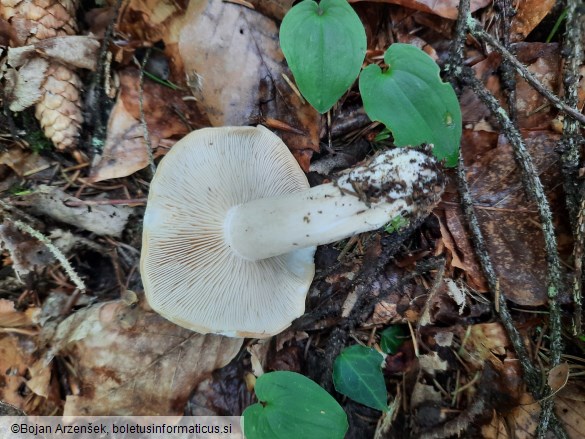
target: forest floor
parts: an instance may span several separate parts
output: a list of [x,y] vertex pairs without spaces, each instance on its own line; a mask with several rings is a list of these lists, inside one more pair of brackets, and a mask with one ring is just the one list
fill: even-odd
[[[3,109],[0,119],[0,255],[0,401],[31,415],[239,415],[256,400],[253,382],[265,372],[288,370],[307,376],[333,395],[348,415],[348,437],[476,438],[585,437],[585,343],[579,305],[585,227],[581,128],[567,108],[580,115],[585,97],[582,78],[582,11],[570,2],[472,0],[470,9],[479,27],[466,32],[464,19],[457,28],[458,1],[349,1],[365,27],[368,43],[365,64],[381,63],[386,48],[397,42],[415,45],[432,57],[457,90],[463,119],[460,168],[445,170],[447,185],[441,201],[421,223],[370,232],[318,248],[315,258],[316,276],[307,295],[305,313],[283,332],[268,339],[242,339],[196,334],[156,315],[145,299],[139,270],[142,241],[142,223],[154,166],[186,134],[201,127],[264,125],[283,138],[313,186],[328,181],[378,151],[393,147],[392,138],[366,116],[356,83],[326,115],[320,115],[297,93],[279,45],[278,29],[293,0],[251,1],[167,2],[132,0],[100,6],[85,0],[76,12],[71,0],[0,1],[0,53]],[[336,359],[350,345],[362,345],[383,354],[384,395],[389,406],[380,412],[339,393],[333,378]],[[515,61],[525,66],[537,83],[526,77]],[[458,40],[466,50],[462,53],[451,49]]]

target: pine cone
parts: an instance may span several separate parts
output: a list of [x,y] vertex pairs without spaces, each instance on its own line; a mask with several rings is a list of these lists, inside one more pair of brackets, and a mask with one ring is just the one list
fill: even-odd
[[[81,82],[75,71],[64,65],[53,62],[49,66],[44,83],[42,87],[43,92],[40,100],[36,105],[35,114],[45,134],[59,150],[69,150],[76,147],[82,122],[83,121],[80,96]],[[19,39],[19,45],[31,44],[43,39],[76,34],[75,11],[77,7],[77,1],[73,0],[0,0],[0,16],[11,23]]]

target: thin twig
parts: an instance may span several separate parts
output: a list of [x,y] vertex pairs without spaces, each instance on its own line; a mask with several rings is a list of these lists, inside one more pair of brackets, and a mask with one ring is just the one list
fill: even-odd
[[460,1],[458,18],[456,24],[455,37],[450,47],[449,61],[445,65],[445,70],[447,74],[447,78],[452,84],[454,88],[458,85],[457,83],[458,79],[461,74],[461,69],[464,64],[464,54],[465,42],[467,35],[467,29],[465,20],[463,18],[468,16],[470,12],[470,1]]
[[[579,125],[572,118],[565,118],[563,122],[563,133],[560,144],[563,180],[570,220],[573,230],[574,241],[573,254],[575,268],[573,275],[573,296],[574,306],[573,335],[579,335],[582,330],[582,280],[583,272],[582,265],[583,261],[585,230],[585,199],[581,194],[580,183],[578,178],[580,163],[580,151],[583,141]],[[563,78],[563,82],[565,93],[565,103],[569,106],[576,109],[578,104],[579,70],[583,60],[582,31],[581,15],[579,11],[580,1],[572,0],[567,0],[566,19],[566,30],[561,53],[565,55]]]
[[[580,2],[573,0],[567,0],[566,19],[566,31],[561,52],[564,56],[563,80],[565,103],[578,111],[578,95],[580,74],[579,70],[583,60],[582,31],[581,15],[578,11]],[[571,118],[565,118],[563,122],[563,134],[560,144],[565,193],[567,198],[567,205],[570,216],[571,224],[575,229],[580,202],[580,195],[578,175],[580,160],[580,148],[584,142],[581,134],[579,125]]]
[[569,115],[585,126],[585,116],[573,108],[567,105],[550,90],[534,77],[520,61],[497,41],[494,37],[485,31],[479,23],[468,14],[467,17],[467,25],[472,35],[487,42],[499,53],[512,64],[521,77],[524,79],[534,88],[554,105],[558,109]]
[[[501,74],[503,87],[506,94],[508,111],[510,119],[515,122],[517,120],[516,101],[516,86],[515,73],[509,59],[503,58],[501,65]],[[501,19],[502,43],[504,48],[509,51],[510,49],[510,38],[512,18],[514,14],[514,11],[510,3],[510,0],[498,0],[497,3],[500,9]]]
[[581,205],[577,219],[577,223],[574,234],[574,239],[573,256],[574,262],[573,285],[574,316],[573,321],[573,335],[578,335],[582,333],[582,290],[583,268],[583,263],[585,240],[585,196],[582,200]]

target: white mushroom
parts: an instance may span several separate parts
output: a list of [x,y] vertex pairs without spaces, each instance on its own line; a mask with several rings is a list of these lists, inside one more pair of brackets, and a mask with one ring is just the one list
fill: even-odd
[[161,162],[152,181],[144,221],[141,273],[147,299],[154,310],[178,325],[203,333],[211,332],[236,337],[266,337],[279,333],[304,312],[305,297],[314,275],[313,259],[315,246],[332,242],[363,232],[379,228],[398,215],[408,220],[426,215],[438,201],[443,189],[442,177],[433,159],[423,152],[411,149],[396,149],[378,155],[366,165],[350,171],[333,183],[310,188],[304,174],[284,143],[264,127],[225,127],[197,130],[179,141]]

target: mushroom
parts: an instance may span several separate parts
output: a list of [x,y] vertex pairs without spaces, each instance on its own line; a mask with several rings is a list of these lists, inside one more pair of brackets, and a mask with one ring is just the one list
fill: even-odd
[[347,172],[334,182],[310,188],[305,175],[284,143],[268,129],[261,126],[209,128],[194,131],[175,144],[159,165],[151,184],[144,221],[141,273],[147,300],[154,310],[176,324],[201,333],[215,333],[235,337],[269,337],[282,331],[304,312],[304,301],[314,275],[314,254],[316,246],[336,241],[363,232],[379,228],[398,215],[408,220],[426,216],[438,201],[443,189],[443,180],[433,158],[417,149],[395,149],[377,155],[365,165]]

